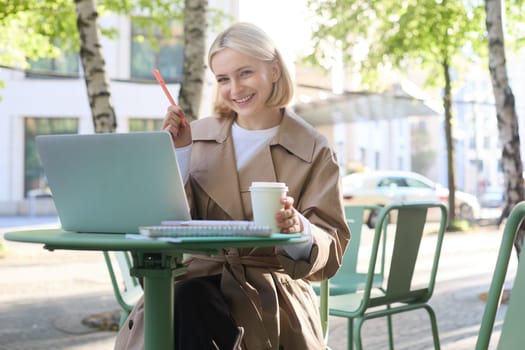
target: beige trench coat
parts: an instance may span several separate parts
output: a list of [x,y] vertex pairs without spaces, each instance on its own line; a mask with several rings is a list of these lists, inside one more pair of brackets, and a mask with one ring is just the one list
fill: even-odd
[[[221,288],[230,305],[233,317],[239,325],[245,328],[243,350],[319,350],[325,348],[321,328],[317,299],[308,280],[322,280],[331,277],[338,269],[350,236],[345,220],[341,199],[339,171],[335,156],[325,138],[292,112],[286,111],[277,134],[266,148],[261,151],[249,165],[237,172],[231,132],[232,120],[215,118],[203,118],[192,123],[193,143],[190,170],[190,177],[187,188],[193,218],[202,219],[247,220],[253,218],[249,190],[252,181],[274,181],[285,182],[289,189],[288,193],[295,199],[294,207],[311,222],[310,228],[314,239],[309,260],[293,260],[280,248],[229,249],[217,256],[192,256],[187,260],[188,272],[183,278],[222,273]],[[142,299],[132,312],[117,338],[115,349],[143,349],[143,304]],[[127,327],[133,319],[133,328]]]

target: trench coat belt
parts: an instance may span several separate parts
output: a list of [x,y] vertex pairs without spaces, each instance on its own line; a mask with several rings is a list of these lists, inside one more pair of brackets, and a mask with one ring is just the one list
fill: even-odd
[[[221,281],[221,290],[229,304],[232,315],[238,325],[254,331],[246,332],[244,337],[244,341],[248,349],[253,350],[271,349],[278,344],[271,344],[269,333],[267,327],[268,323],[263,319],[263,304],[259,290],[254,287],[246,278],[246,267],[260,267],[268,270],[268,282],[272,287],[265,290],[264,297],[264,311],[268,317],[268,313],[275,317],[275,322],[270,322],[271,325],[278,325],[277,319],[279,314],[279,308],[277,292],[273,285],[273,277],[269,274],[273,271],[283,270],[282,266],[276,256],[239,256],[239,251],[236,249],[228,249],[224,255],[202,257],[204,256],[198,256],[204,260],[211,260],[219,263],[223,263],[223,267]],[[267,292],[269,289],[271,293]]]

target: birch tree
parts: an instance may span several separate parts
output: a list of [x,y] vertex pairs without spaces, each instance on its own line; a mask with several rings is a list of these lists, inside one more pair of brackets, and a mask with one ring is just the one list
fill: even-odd
[[[486,26],[488,35],[489,61],[489,68],[495,101],[497,122],[500,142],[502,147],[502,154],[501,158],[504,178],[505,198],[505,206],[502,215],[507,216],[514,205],[519,202],[524,200],[523,165],[521,157],[519,128],[514,95],[510,86],[506,66],[504,28],[502,18],[502,0],[485,0],[486,12]],[[525,233],[523,225],[515,241],[515,246],[518,257],[521,252]]]
[[184,57],[184,69],[183,80],[179,95],[179,102],[189,120],[193,120],[198,118],[205,76],[205,63],[204,63],[206,47],[207,17],[208,0],[185,0],[184,23],[184,40],[185,44]]
[[87,90],[88,98],[94,124],[94,128],[96,133],[107,132],[114,132],[117,126],[117,122],[113,104],[111,98],[110,86],[106,70],[105,61],[103,57],[97,20],[98,16],[95,0],[76,0],[77,27],[80,40],[80,56],[84,74],[84,78]]

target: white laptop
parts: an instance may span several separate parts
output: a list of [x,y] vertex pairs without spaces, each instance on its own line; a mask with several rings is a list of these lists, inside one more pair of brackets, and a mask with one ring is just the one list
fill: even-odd
[[36,137],[37,148],[51,190],[62,228],[67,231],[105,233],[139,233],[138,226],[158,225],[164,220],[187,220],[191,219],[182,180],[170,134],[163,131],[149,132],[115,133],[80,135],[41,135]]

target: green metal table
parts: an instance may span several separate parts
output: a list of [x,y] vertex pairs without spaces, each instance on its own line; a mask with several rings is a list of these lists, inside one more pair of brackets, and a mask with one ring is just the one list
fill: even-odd
[[120,251],[130,251],[133,258],[132,276],[143,277],[144,284],[145,350],[173,349],[173,318],[174,302],[173,298],[174,278],[184,273],[185,269],[182,263],[183,253],[193,253],[216,254],[220,249],[270,246],[300,243],[305,241],[304,235],[296,234],[285,234],[275,233],[268,237],[237,236],[187,237],[181,238],[176,242],[169,242],[152,239],[136,239],[123,234],[80,233],[70,232],[59,229],[37,230],[9,232],[4,235],[5,239],[11,241],[43,244],[45,249],[52,251],[60,249],[67,250]]

